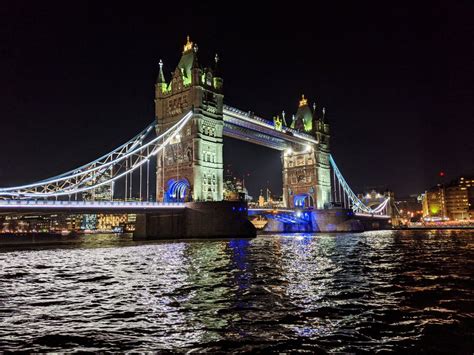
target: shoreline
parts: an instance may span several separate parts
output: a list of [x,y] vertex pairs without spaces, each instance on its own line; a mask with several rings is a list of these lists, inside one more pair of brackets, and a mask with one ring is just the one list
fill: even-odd
[[411,227],[399,228],[401,227],[395,228],[392,229],[395,230],[474,230],[474,225],[470,226],[448,226],[450,227],[439,226]]

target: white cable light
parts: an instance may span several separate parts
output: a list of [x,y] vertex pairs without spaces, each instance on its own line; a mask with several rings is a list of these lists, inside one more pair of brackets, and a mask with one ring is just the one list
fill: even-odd
[[[77,173],[54,180],[47,180],[46,183],[50,184],[53,182],[64,181],[75,177],[84,176],[98,170],[101,170],[122,161],[132,155],[144,151],[147,147],[151,147],[161,139],[170,134],[168,138],[159,146],[154,147],[149,154],[140,156],[141,161],[137,161],[124,172],[111,178],[97,184],[76,189],[69,187],[60,192],[23,192],[17,191],[29,187],[41,187],[45,188],[45,183],[37,183],[16,187],[0,189],[0,195],[16,197],[50,197],[70,195],[90,190],[112,182],[133,171],[146,162],[152,156],[156,154],[164,148],[179,132],[189,120],[192,116],[192,110],[179,121],[162,134],[146,144],[132,150],[111,161],[97,167],[94,167],[81,173]],[[90,176],[89,178],[80,181],[79,184],[86,183],[97,176]],[[109,157],[107,155],[103,157]],[[128,145],[126,144],[121,147]]]

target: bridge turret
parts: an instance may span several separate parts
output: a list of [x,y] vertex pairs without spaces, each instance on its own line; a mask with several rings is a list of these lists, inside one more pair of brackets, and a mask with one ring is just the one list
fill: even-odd
[[159,73],[157,79],[156,86],[156,90],[162,93],[166,92],[167,88],[167,85],[165,77],[163,71],[163,62],[160,58],[159,65]]
[[220,59],[217,53],[215,55],[214,61],[215,59],[215,63],[213,71],[214,77],[214,86],[216,90],[221,91],[222,91],[223,83],[223,81],[219,64],[219,59]]
[[315,121],[314,130],[314,134],[322,148],[329,151],[330,129],[329,123],[328,121],[325,107],[323,107],[320,115],[316,110],[314,123]]
[[307,100],[303,94],[299,102],[299,106],[294,119],[292,123],[291,128],[293,128],[305,132],[311,132],[312,130],[313,113],[309,105]]

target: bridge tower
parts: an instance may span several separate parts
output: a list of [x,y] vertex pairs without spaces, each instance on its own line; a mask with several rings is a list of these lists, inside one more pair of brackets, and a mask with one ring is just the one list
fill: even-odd
[[318,143],[302,148],[296,145],[289,148],[282,153],[283,182],[283,195],[285,206],[291,208],[295,208],[299,207],[304,208],[311,207],[321,209],[325,208],[331,200],[331,181],[329,155],[330,154],[329,143],[329,125],[325,116],[325,109],[323,108],[322,113],[318,114],[315,104],[312,109],[308,104],[307,99],[302,95],[297,112],[293,117],[290,127],[305,133],[313,135],[316,139]]
[[163,64],[160,60],[160,70],[155,88],[155,113],[157,121],[157,135],[165,131],[192,110],[193,116],[180,133],[157,157],[157,201],[219,201],[223,199],[223,81],[218,70],[218,58],[216,54],[214,66],[205,68],[200,66],[197,55],[197,46],[190,41],[188,36],[181,58],[168,83],[163,72]]

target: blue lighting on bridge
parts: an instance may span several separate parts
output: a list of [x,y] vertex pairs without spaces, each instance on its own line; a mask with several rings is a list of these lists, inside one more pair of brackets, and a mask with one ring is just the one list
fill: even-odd
[[167,190],[165,194],[165,202],[184,202],[186,197],[187,192],[190,190],[190,186],[189,182],[185,179],[181,179],[177,180],[173,179],[170,179],[167,184],[168,186]]
[[295,208],[314,208],[314,203],[313,198],[311,194],[305,193],[303,194],[299,194],[294,196],[293,200]]

